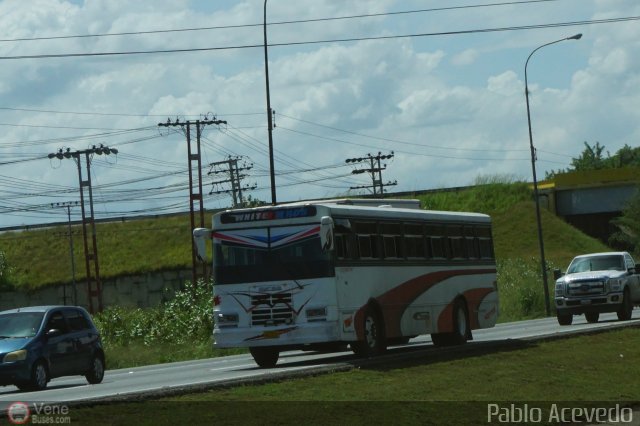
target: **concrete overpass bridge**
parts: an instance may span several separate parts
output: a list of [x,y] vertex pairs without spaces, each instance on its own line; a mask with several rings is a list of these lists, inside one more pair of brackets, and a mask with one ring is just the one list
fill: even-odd
[[610,223],[611,219],[620,216],[627,202],[640,189],[640,168],[622,168],[615,169],[597,170],[559,174],[551,181],[544,181],[539,184],[539,199],[541,207],[545,207],[552,212],[585,233],[602,241],[608,243],[609,236],[617,230]]

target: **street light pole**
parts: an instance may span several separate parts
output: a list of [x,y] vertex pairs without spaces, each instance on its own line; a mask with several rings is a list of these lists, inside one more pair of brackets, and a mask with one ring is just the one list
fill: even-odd
[[264,35],[264,46],[265,66],[266,96],[268,120],[268,132],[269,152],[270,174],[272,205],[276,205],[276,195],[275,178],[274,165],[273,142],[272,132],[273,128],[272,115],[270,100],[269,75],[268,68],[267,27],[266,22],[267,4],[267,0],[264,0],[264,21],[263,25]]
[[541,262],[541,268],[545,301],[546,316],[550,316],[550,305],[548,283],[546,269],[546,264],[544,246],[539,200],[539,196],[535,165],[536,157],[535,149],[533,144],[531,120],[530,115],[529,97],[527,67],[530,59],[535,52],[544,47],[567,40],[579,40],[583,34],[576,34],[576,35],[551,42],[542,45],[533,50],[528,57],[525,64],[525,93],[527,112],[529,138],[531,155],[533,182],[536,211],[537,229]]

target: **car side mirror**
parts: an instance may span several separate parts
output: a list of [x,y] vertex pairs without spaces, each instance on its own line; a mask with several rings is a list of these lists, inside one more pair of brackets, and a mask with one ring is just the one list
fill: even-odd
[[554,280],[557,280],[563,276],[565,274],[559,269],[557,268],[553,270],[553,274]]
[[60,329],[49,329],[46,333],[47,337],[54,337],[58,336],[62,334]]

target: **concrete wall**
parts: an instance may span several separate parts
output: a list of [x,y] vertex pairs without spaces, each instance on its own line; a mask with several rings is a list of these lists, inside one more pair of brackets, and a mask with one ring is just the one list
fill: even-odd
[[[192,277],[190,269],[160,272],[102,280],[102,297],[103,307],[114,305],[132,307],[157,307],[161,302],[169,300],[174,296],[175,292],[181,289],[186,281],[190,281]],[[43,305],[60,305],[65,304],[65,292],[67,304],[74,304],[74,296],[73,285],[70,283],[66,285],[49,286],[45,288],[28,292],[6,291],[0,291],[0,310],[12,309],[17,307]],[[87,288],[86,282],[78,282],[76,286],[77,304],[88,309]]]

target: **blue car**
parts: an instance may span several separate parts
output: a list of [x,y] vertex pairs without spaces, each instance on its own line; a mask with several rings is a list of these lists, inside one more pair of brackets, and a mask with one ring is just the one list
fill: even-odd
[[52,378],[64,376],[83,375],[90,384],[97,384],[103,380],[105,368],[105,357],[100,335],[87,311],[83,307],[69,306],[40,306],[15,309],[0,312],[0,386],[15,385],[21,390],[43,390]]

